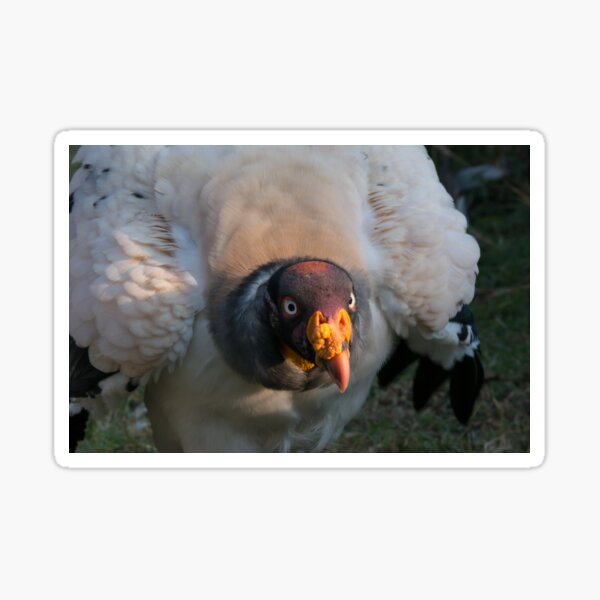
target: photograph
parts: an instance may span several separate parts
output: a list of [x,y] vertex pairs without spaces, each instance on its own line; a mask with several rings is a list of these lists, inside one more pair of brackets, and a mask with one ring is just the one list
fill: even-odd
[[[69,436],[68,455],[130,454],[321,453],[329,455],[530,454],[530,144],[365,145],[335,144],[72,144],[69,140],[56,149],[68,154],[69,240],[68,275],[69,381],[68,428],[65,398],[57,398],[61,433]],[[60,208],[67,214],[66,194]]]

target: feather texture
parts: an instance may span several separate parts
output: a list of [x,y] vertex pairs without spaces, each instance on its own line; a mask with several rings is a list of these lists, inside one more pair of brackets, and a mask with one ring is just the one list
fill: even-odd
[[[337,436],[363,404],[378,370],[396,347],[400,335],[414,352],[423,351],[445,367],[467,352],[448,322],[473,296],[480,248],[466,232],[466,222],[439,181],[434,167],[423,147],[252,147],[82,146],[75,159],[82,164],[71,181],[70,332],[78,346],[88,348],[89,359],[94,368],[107,373],[120,371],[124,376],[149,379],[146,396],[158,448],[167,451],[232,451],[320,449]],[[251,303],[271,272],[265,266],[308,257],[334,263],[361,282],[361,299],[368,309],[358,346],[361,359],[353,369],[350,386],[343,396],[331,385],[303,391],[269,389],[230,367],[215,339],[229,297],[241,289]]]
[[373,255],[382,262],[372,265],[372,271],[379,275],[376,285],[380,292],[384,310],[399,335],[405,334],[404,324],[417,325],[429,332],[441,330],[462,306],[473,299],[479,248],[474,238],[466,233],[466,218],[454,208],[452,199],[440,183],[434,165],[423,147],[407,146],[378,146],[364,149],[370,168],[370,182],[368,202],[375,216],[370,238],[378,251]]
[[75,158],[84,164],[74,177],[71,188],[74,200],[71,216],[70,332],[79,347],[89,347],[90,362],[98,369],[107,372],[119,370],[127,376],[140,377],[166,365],[175,364],[184,354],[191,337],[194,315],[202,306],[203,279],[197,246],[186,229],[159,212],[153,190],[153,164],[158,154],[157,148],[94,147],[82,149]]

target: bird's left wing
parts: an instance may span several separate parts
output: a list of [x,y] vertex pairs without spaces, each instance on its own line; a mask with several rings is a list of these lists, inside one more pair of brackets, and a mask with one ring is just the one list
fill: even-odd
[[404,335],[406,325],[417,326],[424,332],[434,332],[442,330],[461,307],[473,299],[479,248],[474,238],[466,233],[466,218],[454,207],[453,200],[439,181],[435,168],[423,146],[377,146],[365,148],[369,163],[369,188],[368,207],[371,213],[370,238],[374,254],[372,271],[375,275],[381,306],[398,334]]
[[440,182],[433,164],[423,146],[378,146],[362,148],[369,165],[368,225],[371,247],[371,266],[377,298],[382,311],[401,341],[399,347],[379,374],[380,383],[385,384],[413,360],[420,359],[413,388],[415,406],[420,409],[432,393],[444,380],[451,377],[451,404],[459,420],[467,422],[483,380],[483,371],[477,351],[479,343],[467,305],[473,299],[480,252],[477,242],[466,231],[466,219],[455,207],[452,199]]

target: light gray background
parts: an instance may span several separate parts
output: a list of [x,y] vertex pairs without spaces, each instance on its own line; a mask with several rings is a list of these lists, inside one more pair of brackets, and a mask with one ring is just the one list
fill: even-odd
[[[597,597],[598,486],[597,445],[600,400],[593,376],[597,368],[598,145],[597,22],[590,2],[561,4],[453,2],[410,2],[410,8],[388,2],[251,2],[187,3],[182,1],[138,3],[106,1],[100,4],[26,2],[5,7],[0,42],[4,66],[2,109],[2,375],[0,543],[4,551],[1,597],[122,598],[446,598]],[[532,471],[213,472],[193,471],[70,471],[57,468],[52,459],[51,344],[51,284],[52,140],[57,131],[68,128],[239,127],[285,127],[536,128],[546,134],[548,158],[548,421],[546,462]]]

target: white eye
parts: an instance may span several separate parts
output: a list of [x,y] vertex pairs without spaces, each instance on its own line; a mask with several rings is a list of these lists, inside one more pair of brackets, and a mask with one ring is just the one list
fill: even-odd
[[296,303],[292,300],[288,298],[283,300],[283,308],[285,313],[289,316],[295,316],[298,312],[298,308]]
[[351,293],[351,294],[348,305],[350,309],[354,309],[356,305],[356,301],[354,293]]

